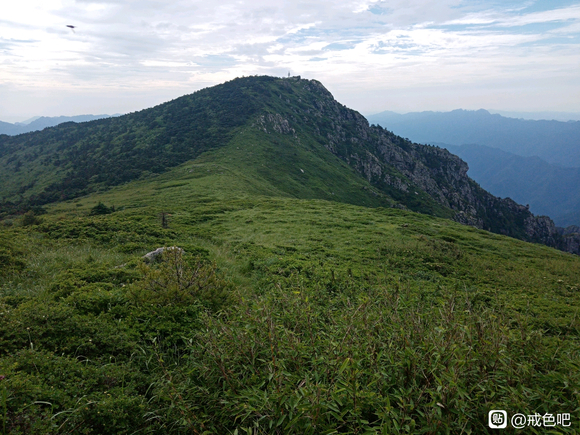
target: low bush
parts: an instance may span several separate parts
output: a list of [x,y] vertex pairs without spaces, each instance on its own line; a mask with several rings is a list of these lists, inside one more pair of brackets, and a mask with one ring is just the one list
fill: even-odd
[[21,225],[25,227],[28,226],[36,225],[40,225],[42,223],[42,219],[37,216],[32,210],[30,210],[24,214],[21,219]]
[[15,247],[13,242],[9,241],[7,238],[0,235],[0,277],[8,274],[18,272],[24,269],[26,265],[22,250]]
[[219,275],[215,264],[187,254],[181,248],[168,248],[161,255],[161,259],[153,264],[141,263],[140,268],[143,278],[133,284],[130,293],[130,297],[137,305],[152,304],[163,306],[170,305],[181,306],[199,302],[213,311],[219,310],[223,305],[227,303],[231,296],[232,285]]
[[97,215],[103,215],[113,213],[115,210],[114,206],[110,207],[108,207],[100,201],[98,204],[91,208],[90,213],[88,213],[92,216]]

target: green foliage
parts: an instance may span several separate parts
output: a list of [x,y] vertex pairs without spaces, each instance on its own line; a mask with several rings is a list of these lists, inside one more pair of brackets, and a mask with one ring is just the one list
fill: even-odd
[[102,216],[73,218],[42,223],[36,230],[47,235],[52,239],[87,240],[103,243],[109,243],[121,251],[130,252],[140,249],[146,249],[156,243],[161,243],[176,234],[170,230],[164,229],[154,223],[128,220],[122,217]]
[[[0,296],[0,386],[7,395],[6,410],[3,415],[7,433],[85,433],[89,434],[122,433],[142,427],[152,430],[160,425],[143,417],[151,408],[149,403],[153,397],[151,387],[157,380],[158,374],[143,353],[154,343],[172,349],[183,348],[183,337],[199,326],[197,319],[203,309],[200,303],[165,306],[145,302],[137,306],[127,290],[134,283],[146,282],[147,278],[138,268],[127,265],[116,267],[103,265],[94,260],[77,264],[73,269],[66,266],[73,263],[72,259],[64,259],[55,266],[62,271],[52,278],[52,284],[43,292],[35,297],[13,296]],[[206,278],[212,278],[206,267]],[[213,275],[213,282],[221,282]]]
[[36,216],[34,212],[31,210],[29,210],[22,216],[21,221],[21,225],[24,226],[38,225],[42,223],[42,219]]
[[92,216],[97,215],[101,215],[113,213],[115,210],[114,206],[110,207],[108,207],[100,201],[98,204],[91,208],[90,213],[88,213]]
[[[190,408],[191,430],[225,433],[234,428],[247,428],[258,434],[279,433],[291,434],[348,433],[485,433],[487,409],[506,409],[510,412],[549,412],[550,408],[578,410],[577,395],[570,386],[580,383],[578,372],[565,370],[577,367],[578,348],[576,343],[546,337],[524,325],[512,331],[504,314],[493,309],[476,308],[462,295],[449,295],[437,301],[424,299],[404,285],[399,289],[371,286],[348,297],[341,294],[328,297],[323,288],[307,288],[296,275],[292,286],[275,288],[258,301],[247,302],[228,320],[206,318],[207,331],[200,331],[189,348],[190,354],[177,371],[180,399],[184,408]],[[531,361],[525,356],[537,351],[542,356]],[[341,282],[339,286],[355,287],[355,283]]]
[[198,302],[213,310],[217,310],[230,300],[231,286],[227,281],[218,276],[215,263],[203,262],[200,257],[192,258],[185,258],[182,248],[168,248],[160,255],[161,259],[151,265],[143,263],[139,266],[143,279],[135,283],[131,290],[130,297],[138,305],[150,304],[164,306],[170,305],[185,306]]
[[[578,322],[580,261],[575,257],[423,215],[391,209],[369,209],[330,202],[271,198],[202,200],[189,197],[190,184],[164,189],[184,208],[172,210],[172,230],[161,229],[157,207],[86,218],[72,203],[65,214],[47,215],[42,226],[5,229],[2,245],[23,262],[21,268],[13,269],[0,288],[0,383],[6,393],[6,432],[11,433],[200,433],[395,433],[485,433],[489,408],[526,413],[571,412],[573,422],[580,417],[578,398],[580,348]],[[148,248],[174,245],[185,250],[168,250],[163,261],[145,264],[140,257]],[[37,248],[30,252],[13,249],[33,242]],[[559,429],[561,433],[575,433],[577,427]]]
[[119,434],[145,426],[141,417],[145,404],[138,393],[147,390],[147,379],[140,373],[119,365],[114,360],[99,367],[91,364],[85,359],[56,355],[50,352],[27,349],[2,360],[0,369],[5,375],[4,384],[8,391],[7,433],[13,434],[52,433],[71,433],[94,434],[104,433]]
[[23,269],[26,265],[22,251],[14,246],[14,245],[7,237],[0,233],[0,277],[7,274],[17,272]]
[[[572,413],[572,428],[558,427],[559,433],[578,433],[580,370],[580,258],[422,214],[390,208],[391,200],[339,159],[324,160],[321,146],[308,138],[298,145],[293,136],[271,131],[265,141],[253,130],[246,128],[226,145],[155,178],[145,178],[78,201],[52,204],[40,225],[3,227],[0,231],[0,378],[0,417],[8,433],[21,434],[196,434],[294,434],[343,433],[407,434],[486,433],[487,411]],[[271,113],[284,113],[285,98],[300,97],[296,110],[310,107],[304,90],[290,81],[276,79],[254,87],[251,79],[232,98],[273,94]],[[168,251],[163,261],[145,265],[142,255],[161,246],[180,246],[184,251]],[[90,216],[91,207],[97,204],[123,204],[124,209],[111,214]],[[163,228],[158,214],[171,214],[170,229]],[[431,206],[427,199],[415,194],[418,208]],[[218,120],[207,120],[223,133],[230,130]],[[148,120],[161,128],[164,118]],[[400,146],[412,150],[412,144],[401,140]],[[528,433],[541,433],[541,428],[529,428]],[[272,161],[269,168],[254,163]]]

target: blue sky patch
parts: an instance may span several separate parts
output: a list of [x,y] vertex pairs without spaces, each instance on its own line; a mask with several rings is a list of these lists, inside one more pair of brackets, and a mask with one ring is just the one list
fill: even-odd
[[393,9],[381,6],[379,5],[381,4],[376,4],[368,8],[368,11],[375,15],[387,15],[393,12]]
[[340,43],[332,43],[324,47],[323,50],[328,51],[338,51],[347,50],[351,49],[355,47],[355,44],[351,43],[342,42]]
[[521,13],[527,13],[540,12],[563,8],[579,4],[578,0],[551,0],[549,1],[542,1],[528,2],[532,4],[530,4],[521,11]]
[[575,45],[580,43],[580,35],[574,35],[576,36],[566,37],[557,36],[551,37],[543,38],[537,41],[532,41],[520,44],[518,45],[521,47],[533,47],[549,45],[554,47],[560,45]]

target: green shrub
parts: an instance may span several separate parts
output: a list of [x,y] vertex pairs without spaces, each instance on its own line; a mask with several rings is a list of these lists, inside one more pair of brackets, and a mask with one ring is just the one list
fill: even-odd
[[101,215],[113,213],[115,210],[114,206],[110,207],[108,207],[100,201],[96,206],[92,207],[90,212],[89,214],[93,216],[94,215]]
[[139,268],[144,277],[132,285],[130,296],[137,305],[148,304],[153,304],[161,306],[172,305],[189,305],[197,301],[213,310],[217,310],[226,304],[230,297],[232,286],[229,282],[218,275],[216,264],[202,261],[200,257],[190,257],[179,248],[168,248],[161,255],[161,261],[150,264],[142,263]]
[[2,276],[12,272],[17,272],[22,270],[26,265],[22,252],[14,246],[14,244],[4,237],[0,236],[0,276]]
[[0,372],[4,377],[0,382],[0,399],[3,387],[7,394],[7,408],[5,414],[0,407],[0,423],[5,423],[5,434],[14,434],[126,434],[144,426],[155,427],[155,422],[144,422],[143,415],[147,412],[145,392],[152,381],[129,364],[121,365],[116,363],[114,359],[105,364],[96,365],[85,359],[58,355],[54,353],[40,350],[25,349],[0,361]]
[[21,219],[21,225],[25,227],[35,225],[39,225],[42,223],[42,219],[36,216],[34,212],[35,211],[30,210],[24,214]]
[[[506,409],[509,413],[542,414],[554,409],[566,409],[576,416],[578,412],[578,347],[573,341],[543,335],[524,323],[511,330],[504,313],[484,308],[470,309],[464,298],[449,294],[438,304],[422,305],[420,296],[407,289],[372,288],[351,298],[340,294],[328,297],[316,290],[302,287],[300,291],[282,287],[272,290],[262,298],[244,303],[227,318],[205,317],[205,329],[197,332],[192,340],[189,358],[183,358],[172,373],[172,382],[157,383],[158,397],[174,397],[174,406],[167,410],[169,419],[177,420],[182,412],[184,430],[212,433],[228,433],[238,428],[238,433],[267,434],[312,434],[329,433],[370,434],[416,434],[487,433],[487,412],[491,409]],[[558,428],[564,433],[574,433],[575,428]],[[531,428],[530,433],[542,433]]]

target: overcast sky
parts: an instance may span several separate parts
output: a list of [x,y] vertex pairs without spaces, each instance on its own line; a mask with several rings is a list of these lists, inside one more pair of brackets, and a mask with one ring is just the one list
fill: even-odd
[[38,115],[48,116],[131,112],[243,75],[299,75],[320,80],[340,102],[366,115],[385,110],[402,112],[428,110],[477,109],[481,108],[512,111],[557,111],[580,112],[580,1],[441,0],[333,1],[211,0],[5,0],[0,12],[0,120],[14,122]]

